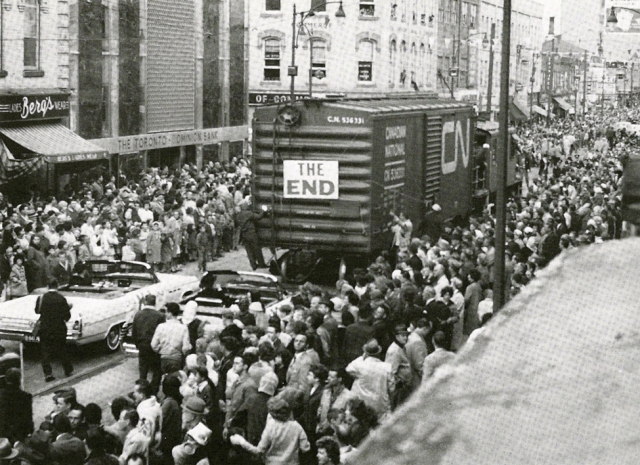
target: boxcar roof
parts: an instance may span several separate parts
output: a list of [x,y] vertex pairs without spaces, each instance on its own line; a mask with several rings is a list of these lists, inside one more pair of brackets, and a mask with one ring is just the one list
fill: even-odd
[[343,100],[335,102],[327,102],[326,104],[333,107],[358,110],[373,113],[387,113],[413,111],[428,110],[449,109],[454,108],[458,109],[473,108],[467,103],[449,100],[443,100],[427,98],[421,99],[365,99]]

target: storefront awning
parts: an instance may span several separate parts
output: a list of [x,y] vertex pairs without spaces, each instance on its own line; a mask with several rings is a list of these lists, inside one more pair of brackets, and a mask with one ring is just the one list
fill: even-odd
[[32,152],[44,156],[48,162],[58,163],[105,159],[109,157],[108,151],[97,146],[79,136],[60,123],[36,123],[32,124],[0,128],[0,132],[14,142]]
[[32,174],[42,165],[42,157],[38,156],[24,160],[16,160],[3,141],[0,139],[0,185],[3,185],[7,183]]
[[547,113],[546,110],[536,105],[533,105],[532,108],[533,112],[544,117],[547,117]]
[[510,107],[512,110],[513,115],[517,114],[519,116],[519,120],[525,119],[529,119],[530,118],[530,114],[529,109],[526,105],[516,100],[513,100],[511,105]]
[[561,109],[571,114],[574,113],[574,109],[572,105],[571,105],[562,98],[558,97],[554,97],[554,100],[558,105]]

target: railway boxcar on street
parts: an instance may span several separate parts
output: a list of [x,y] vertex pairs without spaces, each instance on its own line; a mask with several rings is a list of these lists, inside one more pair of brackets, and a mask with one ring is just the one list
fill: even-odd
[[367,262],[392,245],[391,220],[403,212],[412,222],[415,232],[419,229],[428,210],[433,203],[440,204],[443,219],[467,216],[471,208],[472,184],[470,161],[475,123],[474,109],[465,103],[427,98],[320,101],[309,100],[292,105],[272,105],[256,109],[253,124],[253,209],[269,207],[270,213],[259,224],[259,236],[264,246],[290,251],[280,264],[286,277],[304,278],[319,261],[337,260],[344,271],[345,264]]

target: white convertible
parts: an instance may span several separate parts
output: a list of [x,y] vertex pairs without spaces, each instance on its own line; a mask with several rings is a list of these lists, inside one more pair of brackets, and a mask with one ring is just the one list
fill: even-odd
[[[157,309],[169,302],[184,302],[195,296],[199,289],[199,279],[195,276],[155,273],[147,263],[110,260],[94,260],[86,263],[86,270],[80,275],[72,275],[70,284],[59,287],[59,291],[72,305],[71,318],[67,323],[67,341],[79,345],[100,341],[105,341],[108,350],[115,351],[121,343],[121,331],[123,324],[132,320],[135,313],[140,309],[144,297],[149,294],[156,295]],[[34,311],[38,295],[47,291],[43,289],[25,297],[9,301],[0,304],[0,338],[16,339],[22,336],[25,342],[38,342],[32,335],[33,328],[39,317]]]

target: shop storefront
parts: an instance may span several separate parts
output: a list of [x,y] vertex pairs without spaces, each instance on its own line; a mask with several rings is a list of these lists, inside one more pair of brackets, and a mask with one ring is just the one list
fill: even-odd
[[42,194],[59,194],[65,191],[77,190],[83,182],[89,182],[91,174],[104,173],[110,171],[110,156],[108,151],[82,138],[66,127],[70,111],[69,94],[56,89],[50,90],[31,91],[23,93],[0,94],[0,139],[13,159],[2,158],[4,172],[12,173],[10,165],[29,160],[38,168],[27,175],[20,173],[6,176],[2,181],[5,188],[26,187],[37,190]]
[[89,142],[105,150],[114,157],[114,168],[117,172],[119,179],[129,179],[148,167],[175,169],[182,167],[185,163],[198,164],[197,147],[219,144],[223,142],[237,142],[241,144],[248,140],[248,126],[233,126],[235,127],[216,128],[182,131],[162,132],[112,138],[94,139]]

